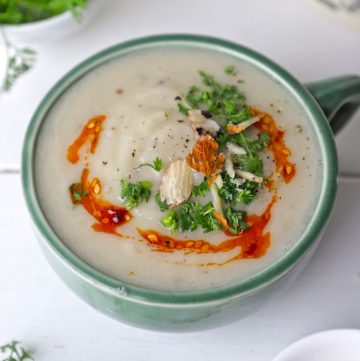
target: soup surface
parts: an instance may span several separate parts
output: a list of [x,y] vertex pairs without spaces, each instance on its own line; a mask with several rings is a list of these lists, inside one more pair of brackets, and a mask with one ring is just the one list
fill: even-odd
[[[174,48],[142,51],[105,64],[88,73],[62,95],[50,112],[40,132],[35,157],[36,188],[44,213],[55,231],[72,251],[91,266],[110,276],[129,283],[159,290],[182,291],[212,288],[239,281],[253,275],[275,262],[291,248],[308,223],[317,201],[321,176],[321,160],[308,120],[282,86],[265,74],[245,62],[226,55],[201,50]],[[223,115],[215,117],[216,107],[205,98],[220,85],[222,94],[226,84],[238,107],[234,110],[231,103],[221,102]],[[238,187],[237,200],[229,201],[231,187]],[[256,146],[250,142],[249,138],[257,140]]]

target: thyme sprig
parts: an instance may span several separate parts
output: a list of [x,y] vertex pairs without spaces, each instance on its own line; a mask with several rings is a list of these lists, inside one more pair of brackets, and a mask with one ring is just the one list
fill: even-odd
[[6,52],[7,58],[7,64],[5,77],[2,85],[1,86],[1,91],[9,91],[17,80],[21,76],[30,70],[34,66],[36,58],[36,53],[33,49],[26,47],[21,48],[14,45],[10,43],[5,34],[4,30],[0,26],[0,34],[2,37]]
[[0,346],[0,349],[1,353],[5,353],[6,358],[1,361],[19,361],[34,360],[32,356],[29,352],[29,351],[25,350],[18,341],[12,341],[4,345]]

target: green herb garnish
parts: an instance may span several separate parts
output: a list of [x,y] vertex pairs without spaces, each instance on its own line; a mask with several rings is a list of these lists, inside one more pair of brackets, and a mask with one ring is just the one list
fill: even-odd
[[217,188],[219,196],[228,204],[231,205],[235,205],[238,203],[243,203],[247,204],[251,202],[255,197],[258,191],[259,186],[257,183],[243,180],[244,179],[236,178],[232,179],[227,173],[223,172],[222,175],[223,181],[223,185],[221,188]]
[[221,229],[221,225],[215,217],[213,204],[210,202],[203,206],[198,203],[199,202],[194,201],[192,202],[188,201],[184,203],[178,208],[170,210],[168,215],[161,220],[161,224],[173,232],[180,231],[180,232],[189,231],[193,231],[200,227],[205,231],[203,232],[208,232]]
[[242,231],[249,229],[249,226],[246,224],[245,219],[246,215],[246,211],[240,210],[233,210],[235,209],[229,207],[229,208],[225,209],[224,214],[224,215],[228,222],[229,227],[228,228],[229,231],[234,234],[237,234]]
[[155,200],[159,207],[161,212],[165,212],[164,211],[169,209],[169,207],[166,202],[161,201],[160,194],[161,193],[157,193],[155,196]]
[[131,183],[124,180],[120,180],[121,190],[121,198],[124,198],[126,207],[130,210],[131,209],[138,206],[141,202],[148,202],[151,194],[152,183],[148,181],[142,181],[135,183]]
[[236,68],[232,65],[230,65],[226,67],[224,71],[225,71],[226,74],[230,75],[234,75],[236,74],[235,69]]
[[137,169],[141,167],[147,166],[152,168],[157,171],[160,171],[162,168],[163,164],[162,160],[158,157],[156,157],[152,164],[148,163],[145,163],[141,164],[136,168],[134,169]]
[[11,341],[10,343],[0,346],[0,350],[1,352],[6,354],[6,358],[1,361],[18,361],[33,360],[33,358],[31,354],[26,350],[22,347],[18,341]]
[[208,181],[206,180],[205,180],[198,185],[193,187],[192,189],[191,196],[196,196],[205,197],[206,193],[209,189]]
[[71,197],[72,202],[75,206],[76,205],[81,203],[83,198],[88,196],[88,192],[84,191],[82,184],[83,183],[74,183],[70,185],[69,190]]

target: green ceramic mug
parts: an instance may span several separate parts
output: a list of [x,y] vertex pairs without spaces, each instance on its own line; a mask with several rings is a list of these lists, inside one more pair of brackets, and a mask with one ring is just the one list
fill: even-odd
[[[251,50],[230,42],[208,37],[192,35],[159,35],[129,41],[100,52],[80,64],[63,77],[49,92],[39,106],[32,119],[26,134],[23,150],[22,167],[22,181],[26,200],[38,239],[43,250],[50,264],[67,285],[84,300],[98,310],[126,323],[148,329],[177,331],[202,329],[219,326],[233,321],[250,313],[273,295],[278,294],[290,284],[303,268],[313,252],[325,227],[335,200],[338,166],[336,149],[333,135],[349,120],[360,104],[360,76],[349,76],[336,78],[304,86],[284,70],[263,56]],[[40,128],[46,120],[48,111],[69,87],[88,72],[106,62],[141,50],[167,46],[176,47],[201,47],[217,53],[224,53],[253,65],[271,76],[275,81],[279,82],[298,103],[311,121],[318,140],[322,159],[323,175],[319,200],[309,224],[293,247],[284,256],[262,271],[244,280],[222,287],[196,292],[163,292],[142,288],[113,279],[99,272],[74,255],[54,232],[42,211],[37,194],[34,179],[34,153]]]

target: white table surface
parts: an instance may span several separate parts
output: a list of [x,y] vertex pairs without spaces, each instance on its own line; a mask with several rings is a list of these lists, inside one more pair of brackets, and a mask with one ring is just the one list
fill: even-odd
[[[156,333],[128,327],[97,313],[71,293],[52,271],[42,255],[33,235],[22,195],[18,171],[22,138],[32,112],[51,85],[66,71],[89,55],[103,48],[134,37],[156,33],[177,32],[198,33],[226,38],[248,46],[265,54],[286,68],[304,82],[341,74],[360,73],[360,32],[325,16],[301,0],[221,0],[193,1],[155,0],[106,0],[93,22],[75,34],[56,43],[34,44],[40,55],[36,68],[22,79],[10,93],[0,98],[0,345],[11,339],[20,339],[35,352],[36,360],[167,360],[220,360],[267,361],[292,342],[308,334],[332,328],[360,328],[360,183],[340,183],[336,206],[322,243],[305,271],[288,292],[247,318],[220,329],[189,334]],[[337,139],[342,172],[360,173],[360,113]]]

